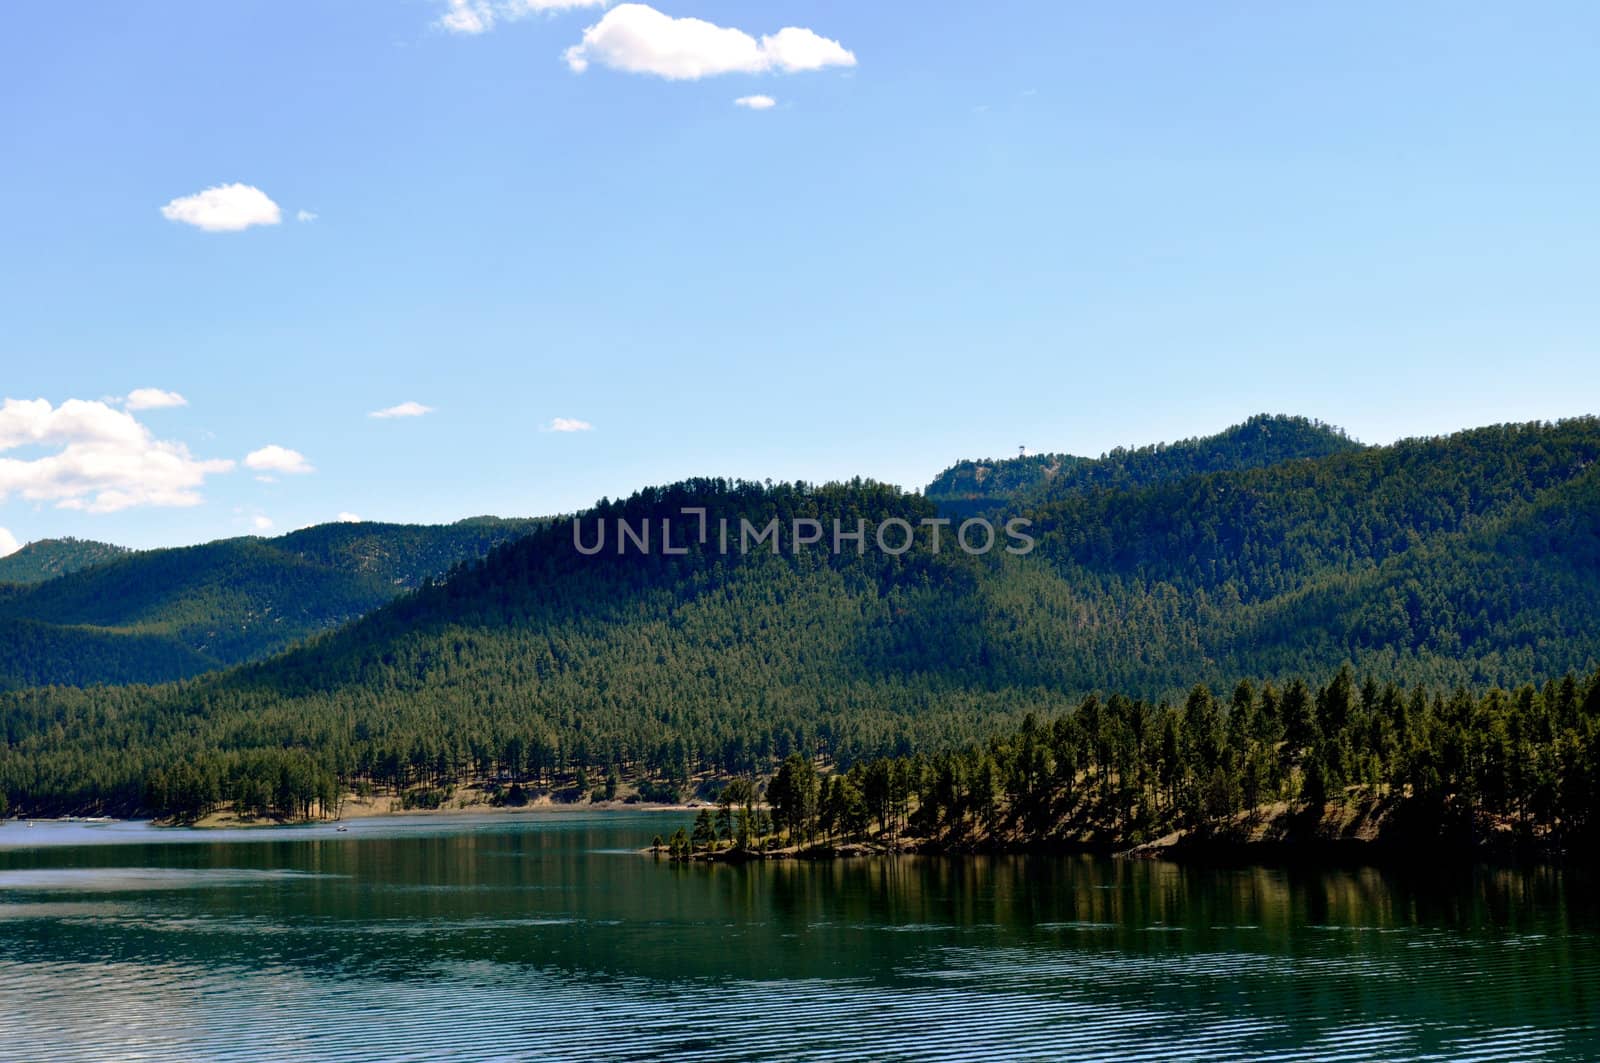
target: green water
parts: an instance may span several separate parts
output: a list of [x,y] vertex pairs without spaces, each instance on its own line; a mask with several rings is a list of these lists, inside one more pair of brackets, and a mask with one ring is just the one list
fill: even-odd
[[1553,870],[1220,870],[1082,857],[915,858],[678,867],[633,851],[685,821],[675,813],[563,814],[420,819],[250,832],[174,832],[127,824],[0,827],[0,1059],[486,1059],[1373,1058],[1600,1058],[1600,917],[1588,879]]

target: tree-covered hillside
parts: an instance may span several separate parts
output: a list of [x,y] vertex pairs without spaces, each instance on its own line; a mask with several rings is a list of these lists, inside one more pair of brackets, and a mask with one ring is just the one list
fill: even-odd
[[126,548],[106,543],[67,538],[39,540],[25,545],[11,554],[0,558],[0,584],[36,584],[129,554]]
[[114,676],[127,683],[158,683],[176,676],[197,674],[217,667],[216,661],[169,638],[160,635],[111,632],[96,628],[46,624],[28,620],[0,620],[0,655],[7,663],[3,681],[13,687],[32,687],[48,685],[89,686]]
[[0,642],[0,687],[164,681],[267,656],[311,635],[356,618],[462,562],[483,557],[491,547],[540,526],[538,522],[477,519],[441,527],[348,522],[317,526],[272,539],[242,538],[183,548],[135,552],[0,596],[0,626],[13,636]]
[[1600,673],[1525,684],[1515,690],[1430,689],[1369,680],[1359,685],[1347,667],[1320,685],[1294,678],[1282,686],[1241,681],[1223,698],[1201,684],[1173,704],[1094,694],[1054,719],[1028,714],[1017,729],[963,749],[864,761],[820,783],[808,760],[788,758],[767,790],[774,818],[795,843],[862,834],[875,822],[879,830],[940,849],[1091,845],[1119,850],[1142,844],[1219,847],[1267,843],[1289,849],[1374,842],[1410,854],[1483,849],[1595,859],[1600,827]]
[[1002,508],[1037,491],[1068,469],[1091,460],[1066,454],[1034,454],[1004,459],[962,460],[944,470],[924,490],[925,497],[937,504],[942,512],[954,516],[969,516]]
[[1144,446],[1135,449],[1117,448],[1095,460],[1077,463],[1017,500],[1027,506],[1100,490],[1126,491],[1213,473],[1246,471],[1304,459],[1319,459],[1364,449],[1339,429],[1306,417],[1260,414],[1212,436]]
[[1341,665],[1400,684],[1516,686],[1600,663],[1600,422],[1586,419],[1551,425],[1508,426],[1119,489],[1092,490],[1047,502],[1032,512],[1039,546],[1029,555],[961,553],[944,527],[942,552],[932,553],[932,501],[866,482],[821,487],[692,481],[603,504],[583,517],[588,527],[621,517],[637,528],[704,507],[709,523],[816,518],[921,524],[918,548],[896,557],[872,549],[728,552],[675,532],[683,553],[579,553],[565,521],[494,550],[486,559],[290,653],[225,675],[157,688],[28,691],[4,697],[0,779],[19,807],[101,800],[121,808],[138,802],[148,772],[204,762],[223,778],[250,749],[301,757],[318,772],[391,784],[442,783],[489,771],[543,772],[580,766],[681,782],[695,771],[758,772],[797,748],[845,764],[876,754],[957,747],[1033,712],[1056,715],[1096,690],[1156,700],[1180,697],[1193,685],[1329,674]]
[[949,514],[960,515],[1007,510],[1022,511],[1053,501],[1105,490],[1126,491],[1210,473],[1256,469],[1298,459],[1319,458],[1362,449],[1341,431],[1308,418],[1261,414],[1215,435],[1130,449],[1117,448],[1095,459],[1056,454],[1032,455],[1009,459],[960,462],[941,473],[923,493]]

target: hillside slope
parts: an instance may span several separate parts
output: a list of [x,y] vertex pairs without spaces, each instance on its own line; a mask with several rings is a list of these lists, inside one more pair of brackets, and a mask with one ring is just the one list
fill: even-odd
[[[757,550],[743,556],[687,541],[687,554],[578,554],[566,523],[536,533],[339,631],[256,666],[178,686],[130,690],[29,692],[0,699],[11,737],[0,757],[0,775],[14,799],[135,801],[141,772],[181,760],[294,748],[329,772],[394,781],[447,780],[513,762],[517,769],[612,765],[680,780],[698,768],[750,772],[797,748],[849,761],[877,753],[949,747],[989,733],[1029,711],[1060,712],[1093,690],[1172,698],[1193,684],[1331,673],[1348,660],[1358,672],[1409,682],[1514,685],[1600,663],[1599,421],[1587,420],[1510,426],[1054,500],[1034,511],[1039,546],[1031,555],[931,553],[927,528],[909,554]],[[658,523],[698,505],[715,521],[821,518],[921,521],[934,513],[930,500],[867,482],[818,488],[692,481],[600,506],[584,519]],[[46,740],[57,725],[76,737],[68,744]]]
[[175,679],[269,655],[316,633],[355,619],[457,564],[482,557],[494,546],[539,526],[537,522],[478,519],[442,527],[361,523],[320,525],[273,539],[241,538],[182,548],[135,552],[0,596],[0,626],[26,623],[28,636],[0,641],[0,686],[145,682]]
[[0,559],[0,584],[35,584],[124,556],[130,552],[127,548],[97,541],[68,538],[37,540]]
[[958,462],[939,475],[923,492],[946,514],[964,516],[988,512],[1029,510],[1045,503],[1101,490],[1126,491],[1211,473],[1249,470],[1301,459],[1321,458],[1363,449],[1340,430],[1307,418],[1262,414],[1214,435],[1129,449],[1117,448],[1096,459],[1057,454],[1031,455],[1011,459]]

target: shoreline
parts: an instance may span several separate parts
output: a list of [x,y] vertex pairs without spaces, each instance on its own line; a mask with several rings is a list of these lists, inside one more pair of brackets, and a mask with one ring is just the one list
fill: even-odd
[[1171,830],[1154,838],[1128,837],[1117,830],[1082,823],[1041,837],[996,836],[971,830],[935,834],[870,835],[852,840],[780,845],[769,849],[697,851],[687,857],[688,861],[741,862],[771,859],[830,859],[872,855],[981,856],[1053,856],[1091,855],[1114,859],[1162,861],[1200,866],[1231,866],[1400,867],[1427,864],[1500,866],[1583,866],[1597,862],[1582,847],[1562,846],[1553,839],[1517,834],[1504,823],[1483,817],[1465,821],[1421,820],[1408,816],[1395,798],[1368,798],[1311,808],[1280,801],[1195,827]]
[[[1186,840],[1130,846],[1084,841],[1018,842],[953,845],[934,840],[909,838],[894,846],[870,841],[833,845],[787,846],[765,850],[720,849],[714,852],[698,851],[676,862],[737,864],[770,861],[822,861],[876,857],[918,856],[951,859],[978,857],[1048,857],[1093,856],[1114,860],[1163,862],[1200,867],[1213,867],[1402,868],[1428,865],[1499,867],[1581,867],[1585,864],[1568,853],[1539,848],[1524,850],[1494,846],[1465,846],[1446,843],[1424,846],[1387,840],[1328,839],[1289,841]],[[671,860],[666,849],[642,848],[640,855]]]
[[393,798],[365,802],[353,800],[348,801],[338,817],[295,819],[241,819],[228,812],[212,813],[193,823],[180,823],[169,821],[151,821],[159,827],[184,827],[201,830],[222,829],[251,829],[293,826],[339,825],[357,821],[413,817],[444,819],[490,816],[541,815],[566,815],[597,812],[611,814],[623,812],[681,813],[696,812],[709,806],[702,804],[662,804],[614,800],[595,802],[559,802],[545,798],[518,805],[495,805],[487,802],[462,804],[439,808],[401,808]]
[[0,827],[10,823],[47,825],[148,823],[158,829],[242,830],[345,825],[355,821],[422,817],[444,819],[523,814],[538,815],[561,815],[599,812],[610,814],[623,812],[692,813],[712,806],[704,804],[669,804],[615,801],[570,803],[542,800],[515,806],[478,803],[441,808],[398,808],[391,802],[349,802],[339,817],[279,818],[240,818],[229,812],[211,813],[192,823],[146,817],[65,815],[55,816],[13,816],[0,818]]
[[[904,833],[755,849],[724,848],[677,858],[689,862],[741,863],[768,860],[825,860],[910,855],[947,857],[1040,855],[1053,857],[1081,855],[1205,865],[1402,866],[1437,860],[1452,864],[1572,866],[1588,863],[1580,854],[1550,844],[1548,840],[1515,837],[1504,831],[1440,831],[1397,820],[1393,800],[1369,799],[1312,810],[1278,802],[1203,828],[1171,832],[1155,838],[1127,839],[1113,831],[1084,829],[1041,838],[995,837],[969,832],[931,836]],[[216,811],[195,821],[90,815],[0,818],[0,824],[101,825],[145,823],[160,830],[229,831],[323,828],[344,833],[357,821],[487,819],[499,816],[560,816],[628,813],[689,815],[718,807],[702,799],[669,804],[634,800],[560,801],[547,793],[517,805],[456,797],[440,808],[404,808],[398,795],[382,794],[363,799],[349,794],[336,818],[240,818],[231,811]],[[644,847],[639,853],[666,858],[667,848]]]
[[[1507,845],[1504,839],[1479,839],[1471,843],[1458,838],[1373,836],[1248,837],[1175,833],[1132,846],[1119,840],[1059,837],[1040,841],[932,838],[902,835],[893,841],[871,838],[760,849],[721,848],[713,852],[699,851],[673,862],[740,864],[773,860],[810,861],[911,856],[945,858],[1039,856],[1047,857],[1092,856],[1118,860],[1146,860],[1201,866],[1403,867],[1443,862],[1451,865],[1581,867],[1589,863],[1573,853],[1547,847]],[[705,803],[657,804],[617,801],[568,803],[545,800],[518,806],[475,804],[439,809],[397,809],[380,802],[346,810],[341,818],[239,820],[230,813],[215,814],[195,823],[103,816],[11,817],[0,820],[0,830],[68,825],[105,826],[145,824],[158,831],[216,832],[320,828],[344,833],[353,822],[395,820],[483,820],[501,816],[557,817],[566,815],[640,813],[685,815],[716,807]],[[646,846],[635,851],[660,860],[671,860],[666,847]]]

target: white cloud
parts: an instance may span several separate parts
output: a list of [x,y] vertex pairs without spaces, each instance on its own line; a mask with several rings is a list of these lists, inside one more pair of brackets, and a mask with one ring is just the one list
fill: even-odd
[[140,388],[132,391],[123,402],[125,409],[132,411],[187,406],[187,401],[181,394],[156,388]]
[[372,418],[385,419],[419,417],[433,412],[433,408],[414,401],[407,401],[394,406],[371,412],[368,416]]
[[753,95],[738,98],[733,101],[736,106],[758,111],[770,109],[776,106],[776,100],[770,96],[762,95]]
[[17,551],[21,545],[12,533],[6,528],[0,526],[0,559]]
[[593,427],[589,422],[577,419],[561,417],[555,417],[545,429],[544,431],[566,433],[592,431]]
[[319,215],[315,212],[304,209],[301,209],[296,212],[296,221],[303,223],[311,222],[318,219]]
[[493,9],[489,3],[475,3],[470,0],[450,0],[447,11],[439,18],[438,25],[451,32],[470,34],[482,33],[489,29],[494,20]]
[[161,208],[161,213],[169,220],[186,224],[211,232],[225,232],[240,231],[256,225],[277,225],[281,220],[281,211],[278,205],[258,188],[240,183],[211,187],[197,194],[175,199]]
[[252,520],[252,527],[259,532],[263,532],[271,529],[274,525],[274,521],[270,518],[264,515],[255,515]]
[[584,31],[582,42],[567,49],[563,57],[573,71],[582,73],[593,63],[628,72],[658,75],[670,79],[692,79],[729,73],[789,73],[856,64],[856,57],[839,43],[802,28],[788,27],[758,39],[746,32],[690,17],[674,18],[641,3],[624,3],[608,11],[598,22]]
[[489,31],[499,19],[511,20],[542,12],[552,12],[577,8],[605,6],[606,0],[447,0],[447,8],[436,24],[449,32],[475,35]]
[[336,521],[342,523],[358,523],[363,521],[363,518],[356,514],[342,510],[336,517]]
[[313,468],[302,454],[296,451],[273,444],[249,453],[244,460],[245,466],[255,471],[267,473],[300,474],[314,472]]
[[233,461],[195,459],[182,443],[157,440],[130,412],[113,408],[105,402],[71,399],[54,408],[48,400],[6,400],[0,406],[0,453],[24,447],[60,448],[37,458],[0,457],[0,502],[13,493],[28,501],[52,502],[59,508],[105,513],[137,506],[193,506],[202,500],[198,492],[207,476],[232,470]]
[[843,47],[838,41],[822,37],[809,29],[785,26],[775,34],[762,37],[762,49],[771,67],[785,73],[812,71],[834,66],[853,67],[857,64],[854,54]]

